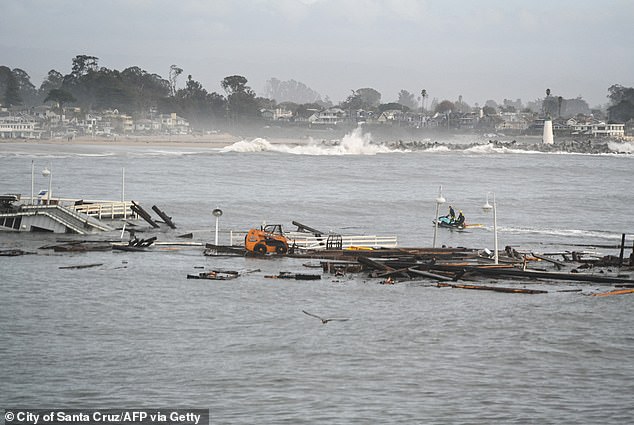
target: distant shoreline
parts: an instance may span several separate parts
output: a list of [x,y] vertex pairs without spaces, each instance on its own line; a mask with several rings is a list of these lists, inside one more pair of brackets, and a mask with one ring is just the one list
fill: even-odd
[[[70,139],[60,137],[52,139],[0,139],[0,146],[4,144],[27,145],[33,146],[42,145],[70,146],[119,147],[162,147],[185,148],[222,149],[241,141],[249,142],[257,138],[261,138],[274,145],[300,146],[308,144],[312,141],[325,141],[340,140],[346,134],[326,134],[314,136],[327,136],[313,138],[313,135],[283,134],[279,132],[271,134],[237,136],[229,133],[223,133],[200,135],[142,135],[138,136],[130,135],[111,137],[96,137],[86,136],[74,137]],[[521,145],[540,144],[542,137],[538,135],[458,134],[434,134],[429,137],[398,137],[403,135],[397,134],[392,137],[387,137],[383,134],[375,136],[370,129],[371,138],[375,143],[386,144],[413,145],[431,143],[458,145],[468,144],[473,142],[502,144],[515,143]],[[602,139],[565,137],[555,137],[555,146],[571,142],[604,143],[609,140]],[[627,136],[622,141],[634,141]]]
[[[187,135],[169,136],[164,135],[150,136],[132,136],[102,137],[81,136],[68,139],[63,138],[47,139],[0,139],[0,144],[4,143],[34,145],[55,145],[76,146],[80,145],[91,146],[136,146],[191,147],[213,148],[220,149],[226,147],[243,140],[252,140],[252,137],[243,138],[226,133],[221,134],[198,136]],[[300,140],[293,138],[276,138],[272,139],[266,138],[269,143],[295,145],[300,144]]]

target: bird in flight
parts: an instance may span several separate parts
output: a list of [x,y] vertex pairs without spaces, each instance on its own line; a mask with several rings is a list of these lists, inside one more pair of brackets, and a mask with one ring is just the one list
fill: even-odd
[[350,319],[346,318],[323,318],[314,314],[308,312],[304,310],[302,310],[303,313],[309,316],[314,317],[320,320],[321,320],[322,324],[325,324],[329,322],[330,321],[346,321]]

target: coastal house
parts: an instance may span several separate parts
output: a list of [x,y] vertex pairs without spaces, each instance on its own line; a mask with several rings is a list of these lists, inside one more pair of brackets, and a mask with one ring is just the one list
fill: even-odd
[[315,113],[309,117],[309,121],[310,125],[335,125],[340,124],[344,122],[347,116],[346,112],[339,108],[329,108]]
[[377,118],[377,122],[381,124],[388,124],[392,125],[402,122],[400,121],[405,121],[405,114],[400,110],[387,110],[382,112]]
[[35,118],[28,115],[21,114],[17,116],[9,115],[0,117],[0,138],[5,139],[40,139],[42,131],[39,127],[39,123]]
[[130,115],[119,113],[118,109],[105,111],[103,114],[104,121],[108,121],[113,129],[115,133],[122,134],[129,134],[134,132],[134,121]]
[[625,136],[625,123],[607,123],[592,117],[578,116],[568,120],[566,123],[570,126],[573,135],[586,135],[594,137],[611,137],[620,138]]
[[189,122],[185,119],[179,116],[175,112],[170,114],[160,114],[158,118],[161,124],[161,130],[166,133],[178,135],[185,135],[190,133],[190,126]]
[[[525,114],[513,112],[504,112],[499,115],[501,119],[495,126],[495,131],[512,131],[521,132],[527,130],[531,125],[531,121]],[[543,128],[543,120],[535,125]]]
[[267,121],[290,121],[293,117],[293,112],[289,111],[284,108],[278,108],[274,109],[261,109],[260,112],[262,118]]
[[473,112],[464,113],[459,116],[458,123],[459,128],[464,129],[473,129],[477,127],[480,118],[479,113]]
[[145,133],[143,134],[154,133],[160,131],[161,127],[161,122],[157,120],[149,119],[144,119],[134,120],[134,132],[137,133]]
[[600,123],[593,126],[591,130],[591,134],[595,137],[605,137],[622,138],[625,134],[624,130],[625,124],[623,123]]

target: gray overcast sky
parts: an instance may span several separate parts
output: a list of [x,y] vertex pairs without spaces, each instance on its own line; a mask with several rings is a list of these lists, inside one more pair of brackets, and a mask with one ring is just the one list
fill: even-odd
[[173,63],[185,70],[179,81],[181,87],[189,73],[209,91],[223,93],[219,83],[226,75],[243,75],[258,94],[262,96],[267,79],[298,80],[336,103],[346,98],[354,88],[372,87],[382,93],[382,102],[395,101],[401,88],[418,95],[424,87],[432,98],[456,100],[460,94],[468,104],[483,103],[487,100],[520,99],[525,102],[544,97],[546,87],[566,98],[581,96],[592,106],[607,103],[607,88],[614,84],[634,87],[634,0],[543,0],[523,1],[499,0],[217,0],[207,1],[187,0],[0,0],[0,65],[24,69],[37,87],[50,69],[69,74],[73,57],[82,54],[98,57],[100,66],[121,70],[133,65],[166,78]]

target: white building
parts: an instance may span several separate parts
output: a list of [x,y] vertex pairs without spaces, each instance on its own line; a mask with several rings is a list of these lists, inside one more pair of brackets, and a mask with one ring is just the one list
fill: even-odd
[[19,138],[24,139],[40,139],[42,131],[35,127],[39,127],[36,120],[27,116],[5,116],[0,118],[0,138],[17,139]]
[[319,125],[319,124],[336,125],[344,122],[346,118],[346,112],[339,108],[330,108],[328,109],[314,113],[309,119],[309,123]]
[[607,137],[622,138],[625,134],[625,124],[621,123],[611,123],[607,124],[602,121],[594,119],[585,120],[581,119],[572,118],[567,121],[567,124],[572,128],[573,134],[588,135],[595,137]]
[[161,124],[161,129],[166,132],[170,134],[178,134],[182,135],[189,134],[190,131],[189,126],[189,122],[175,113],[169,114],[161,114],[159,117]]

